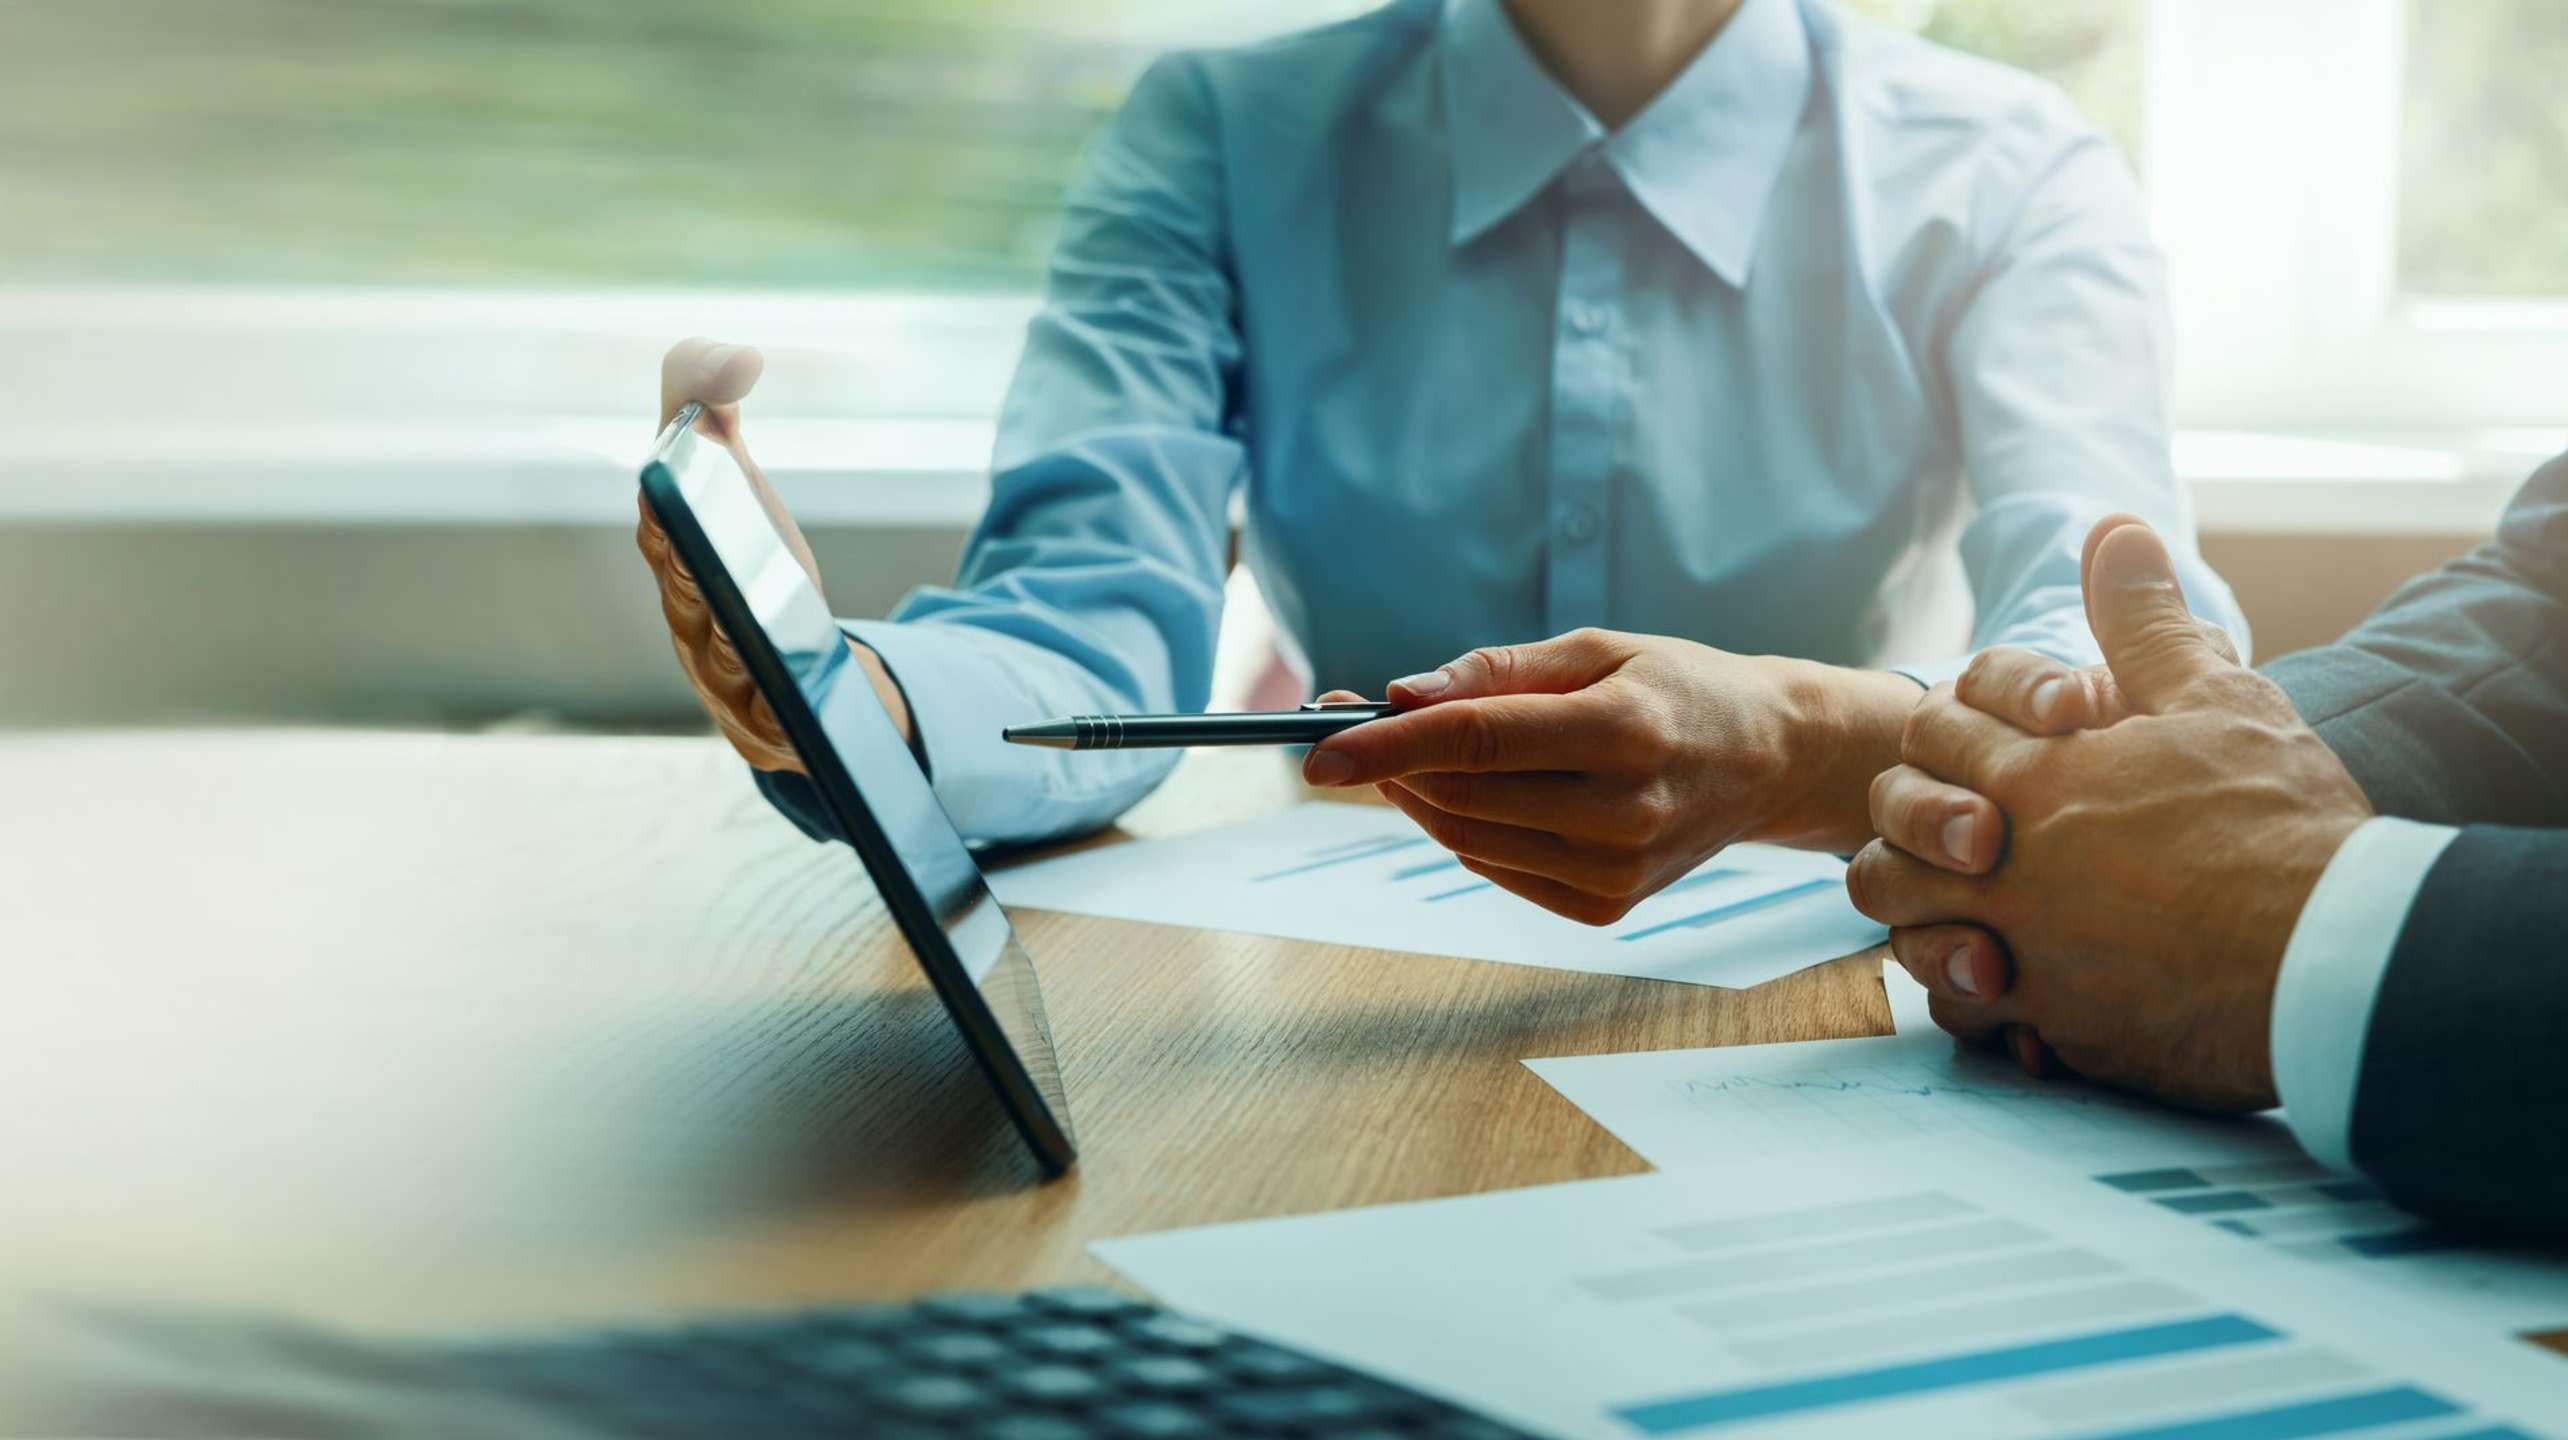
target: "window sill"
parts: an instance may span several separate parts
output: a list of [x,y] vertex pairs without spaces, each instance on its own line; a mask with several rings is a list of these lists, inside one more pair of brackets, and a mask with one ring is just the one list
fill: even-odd
[[[564,416],[472,426],[159,424],[100,435],[85,427],[41,427],[20,433],[0,496],[0,522],[186,525],[624,526],[632,521],[632,474],[645,445],[640,421],[618,416]],[[2486,532],[2527,473],[2568,446],[2568,432],[2492,432],[2471,436],[2298,436],[2232,431],[2182,431],[2176,439],[2175,466],[2194,494],[2200,528],[2213,533],[2469,534]],[[952,419],[758,419],[751,426],[752,449],[788,504],[811,528],[968,528],[986,507],[993,428],[987,421]]]
[[[259,426],[160,425],[106,436],[45,428],[20,435],[9,477],[0,483],[0,522],[190,525],[627,526],[634,520],[633,478],[648,441],[642,421],[615,417],[562,417],[547,421],[432,427],[411,425]],[[814,527],[958,528],[970,525],[985,507],[992,426],[967,420],[757,420],[751,431],[753,452],[795,514]]]

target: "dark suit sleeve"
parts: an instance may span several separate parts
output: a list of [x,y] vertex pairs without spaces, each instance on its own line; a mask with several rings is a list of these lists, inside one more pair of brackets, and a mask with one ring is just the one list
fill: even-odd
[[2281,658],[2266,668],[2384,814],[2444,824],[2568,825],[2568,455],[2539,470],[2513,499],[2493,543],[2405,585],[2362,625],[2335,644]]
[[2352,1156],[2398,1203],[2423,1214],[2472,1225],[2557,1232],[2568,1223],[2568,456],[2539,470],[2512,502],[2491,544],[2405,586],[2340,643],[2277,660],[2267,669],[2384,814],[2465,827],[2428,873],[2390,954],[2365,1040],[2352,1117]]
[[2429,872],[2394,949],[2374,1006],[2352,1110],[2352,1157],[2397,1203],[2418,1213],[2469,1225],[2558,1235],[2568,1224],[2568,831],[2479,826],[2463,829]]

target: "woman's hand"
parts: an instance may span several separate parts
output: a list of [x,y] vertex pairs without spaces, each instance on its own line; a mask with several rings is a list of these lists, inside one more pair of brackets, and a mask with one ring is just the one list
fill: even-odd
[[1752,840],[1852,850],[1871,836],[1865,797],[1871,778],[1896,760],[1900,726],[1922,692],[1907,679],[1771,657],[1742,657],[1681,640],[1590,629],[1531,645],[1477,649],[1438,670],[1392,683],[1388,697],[1407,712],[1352,728],[1312,748],[1304,778],[1321,787],[1373,784],[1475,874],[1559,914],[1605,925],[1729,844]]
[[[698,586],[644,499],[640,501],[637,543],[655,578],[679,663],[705,709],[745,761],[758,770],[803,772],[803,763],[783,733],[770,706],[757,691],[730,640],[716,626]],[[821,586],[817,564],[800,529],[748,453],[740,435],[740,403],[762,373],[763,361],[756,349],[695,338],[676,343],[663,358],[660,421],[665,426],[687,402],[701,403],[698,432],[730,449],[779,532],[818,590]],[[850,646],[904,739],[912,724],[900,692],[873,651],[850,642]]]

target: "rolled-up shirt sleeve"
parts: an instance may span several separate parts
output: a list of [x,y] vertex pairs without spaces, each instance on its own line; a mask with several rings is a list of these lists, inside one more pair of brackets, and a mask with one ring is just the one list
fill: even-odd
[[[885,622],[848,621],[850,635],[877,651],[906,694],[939,799],[967,837],[1005,841],[1043,838],[1105,823],[1147,793],[1173,767],[1176,751],[1069,752],[1004,745],[1000,727],[1067,714],[1200,710],[1208,701],[1227,559],[1230,499],[1245,477],[1245,451],[1232,421],[1241,350],[1224,228],[1221,163],[1214,118],[1192,61],[1176,56],[1151,68],[1092,151],[1067,197],[1043,299],[1001,414],[989,507],[968,543],[955,584],[914,591]],[[799,777],[765,775],[761,787],[809,832],[830,831]]]
[[[2166,541],[2193,613],[2226,628],[2245,659],[2251,636],[2230,589],[2198,555],[2189,500],[2172,470],[2168,393],[2171,347],[2162,257],[2151,239],[2136,182],[2118,152],[2054,96],[1997,127],[1973,212],[1982,273],[1950,325],[1942,359],[1975,511],[1961,536],[1960,551],[1976,607],[1970,650],[2017,645],[2081,666],[2101,659],[2083,613],[2079,569],[2084,537],[2096,521],[2119,510],[2148,520]],[[1901,669],[1928,686],[1956,677],[1969,661],[1968,653]]]

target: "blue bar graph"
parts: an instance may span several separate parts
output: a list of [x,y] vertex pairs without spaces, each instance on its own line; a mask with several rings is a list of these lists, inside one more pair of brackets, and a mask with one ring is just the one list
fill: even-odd
[[2406,1422],[2465,1414],[2463,1406],[2423,1390],[2402,1386],[2368,1392],[2295,1403],[2224,1416],[2118,1432],[2097,1440],[2311,1440]]
[[2127,1193],[2147,1193],[2170,1190],[2210,1189],[2210,1182],[2196,1171],[2184,1168],[2163,1168],[2096,1176],[2100,1182]]
[[1805,1379],[1710,1392],[1617,1409],[1614,1416],[1646,1434],[1672,1434],[1870,1401],[1976,1386],[2281,1339],[2281,1333],[2241,1315],[2227,1314],[2026,1344]]
[[1405,867],[1394,871],[1391,878],[1396,881],[1405,881],[1445,871],[1460,869],[1459,859],[1448,858]]
[[1448,900],[1461,896],[1495,888],[1490,882],[1482,881],[1476,883],[1428,895],[1422,898],[1426,904]]
[[2154,1202],[2167,1209],[2186,1214],[2211,1214],[2245,1210],[2259,1210],[2273,1208],[2270,1202],[2255,1194],[2243,1191],[2227,1191],[2161,1197]]
[[1327,857],[1252,877],[1254,883],[1263,883],[1374,858],[1397,851],[1429,844],[1424,836],[1369,841],[1358,847],[1334,846],[1317,853]]
[[[2271,1241],[2303,1257],[2390,1260],[2412,1255],[2467,1248],[2465,1240],[2416,1223],[2383,1230],[2384,1197],[2375,1185],[2360,1179],[2330,1179],[2263,1192],[2215,1188],[2213,1179],[2197,1168],[2169,1167],[2092,1176],[2095,1181],[2174,1212],[2202,1216],[2211,1226],[2243,1238]],[[2269,1210],[2250,1219],[2225,1217]],[[2236,1184],[2238,1177],[2234,1172],[2222,1178]]]
[[1782,904],[1822,890],[1842,889],[1844,881],[1836,878],[1821,878],[1807,881],[1712,909],[1624,933],[1616,937],[1619,941],[1628,942],[1642,940],[1675,930],[1704,928],[1727,920]]

